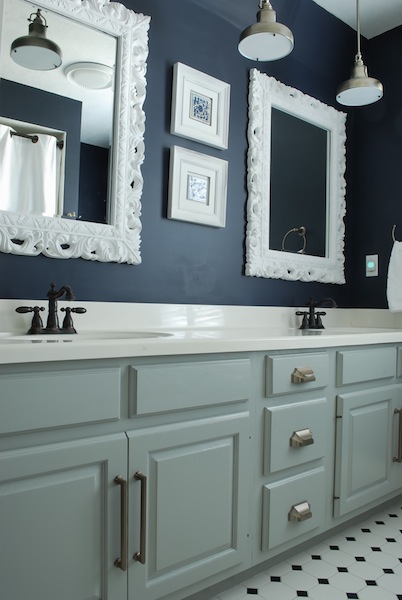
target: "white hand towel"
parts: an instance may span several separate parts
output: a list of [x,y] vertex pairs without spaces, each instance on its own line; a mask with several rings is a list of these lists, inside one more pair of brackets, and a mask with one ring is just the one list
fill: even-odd
[[389,310],[395,312],[402,311],[402,242],[398,241],[395,241],[392,248],[388,270],[387,285],[387,295]]

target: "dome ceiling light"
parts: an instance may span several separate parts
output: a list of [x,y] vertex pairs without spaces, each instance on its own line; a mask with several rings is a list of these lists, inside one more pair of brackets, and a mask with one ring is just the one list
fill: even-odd
[[97,63],[85,62],[77,62],[67,67],[64,71],[67,78],[70,82],[80,87],[91,90],[103,90],[111,87],[113,79],[113,70],[111,67]]

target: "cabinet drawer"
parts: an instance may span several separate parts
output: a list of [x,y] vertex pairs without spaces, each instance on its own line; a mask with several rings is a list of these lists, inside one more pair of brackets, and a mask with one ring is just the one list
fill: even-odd
[[[319,353],[297,354],[278,356],[266,356],[266,396],[293,393],[304,391],[310,389],[317,389],[325,387],[328,382],[328,375],[329,361],[327,353],[323,352]],[[295,369],[307,375],[305,379],[292,376],[295,371]]]
[[294,466],[306,463],[324,456],[327,437],[327,399],[319,399],[264,409],[264,475]]
[[250,393],[250,359],[238,359],[234,360],[200,361],[194,362],[162,364],[138,366],[130,366],[130,395],[132,406],[131,411],[133,415],[140,415],[237,402],[244,402],[248,400]]
[[4,375],[0,375],[0,404],[2,416],[0,420],[0,434],[26,431],[120,419],[120,367],[115,368],[90,369]]
[[[263,512],[262,535],[262,550],[264,551],[296,538],[323,525],[325,505],[325,472],[323,466],[302,475],[282,480],[276,483],[263,486]],[[296,519],[300,517],[300,520],[290,520],[290,513]],[[303,510],[307,502],[309,511]]]
[[336,365],[336,381],[338,386],[361,382],[370,381],[394,377],[396,373],[396,348],[391,347],[376,348],[341,351],[337,352]]

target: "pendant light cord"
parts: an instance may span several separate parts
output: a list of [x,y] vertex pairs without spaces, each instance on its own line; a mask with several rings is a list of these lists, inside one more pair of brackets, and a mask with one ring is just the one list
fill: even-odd
[[357,52],[356,59],[358,60],[362,60],[361,48],[360,43],[360,30],[359,9],[359,0],[356,0],[356,21],[357,41]]

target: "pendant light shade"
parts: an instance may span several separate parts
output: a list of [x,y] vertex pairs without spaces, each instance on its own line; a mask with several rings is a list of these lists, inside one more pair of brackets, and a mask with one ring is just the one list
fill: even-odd
[[260,0],[259,5],[260,10],[257,15],[257,23],[248,27],[241,33],[238,48],[239,52],[248,59],[259,61],[273,61],[284,57],[292,51],[294,44],[294,40],[293,35],[289,28],[282,24],[276,22],[276,13],[273,9],[269,0]]
[[62,59],[61,51],[58,45],[52,41],[46,38],[46,34],[47,24],[45,19],[42,15],[39,8],[36,13],[32,13],[28,20],[30,22],[28,35],[20,37],[13,41],[10,51],[11,58],[18,64],[23,67],[35,70],[50,70],[55,69],[61,65]]
[[341,104],[347,106],[362,106],[371,104],[381,99],[383,95],[383,86],[381,82],[374,78],[368,76],[367,67],[364,65],[360,48],[360,34],[359,11],[359,0],[356,0],[357,41],[357,53],[355,57],[355,63],[351,74],[351,78],[341,84],[337,91],[336,99]]

